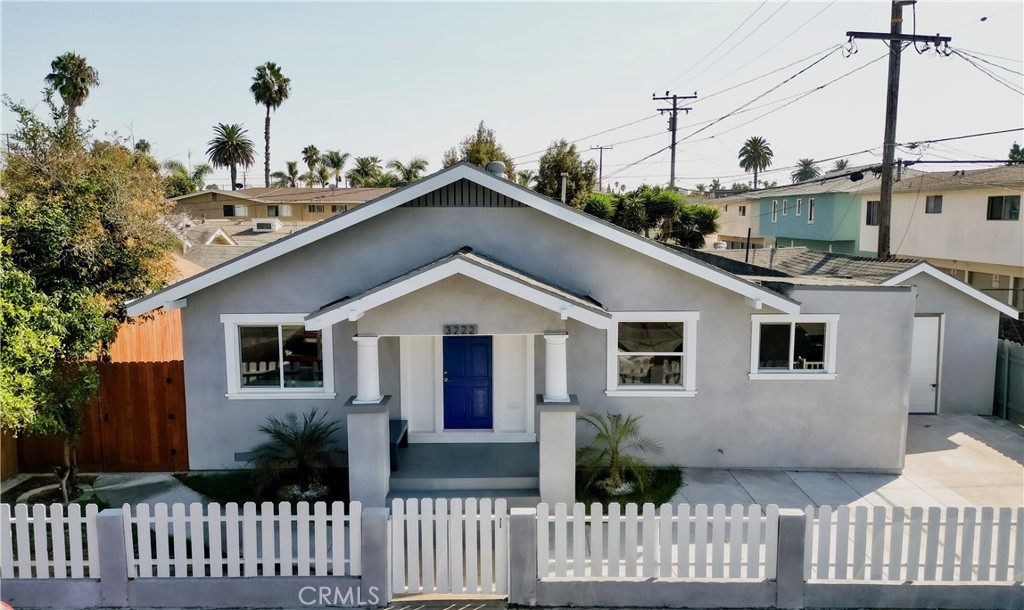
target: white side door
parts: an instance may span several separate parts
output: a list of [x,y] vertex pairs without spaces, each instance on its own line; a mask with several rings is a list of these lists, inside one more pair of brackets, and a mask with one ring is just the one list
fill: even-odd
[[909,408],[909,413],[936,413],[937,405],[939,376],[940,316],[915,316],[913,331]]

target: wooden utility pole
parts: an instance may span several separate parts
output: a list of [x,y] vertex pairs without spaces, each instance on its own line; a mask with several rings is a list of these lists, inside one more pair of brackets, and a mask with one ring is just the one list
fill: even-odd
[[666,91],[664,96],[658,96],[652,93],[652,100],[657,101],[672,101],[672,108],[658,108],[659,113],[670,113],[669,120],[669,130],[671,133],[671,162],[669,187],[675,189],[676,152],[677,138],[676,139],[677,125],[677,117],[679,111],[689,112],[692,108],[680,108],[678,105],[678,100],[697,99],[696,91],[693,96],[678,96]]
[[603,151],[613,149],[612,145],[607,146],[591,146],[589,150],[599,150],[599,192],[603,192]]
[[906,35],[902,34],[903,6],[916,4],[916,0],[893,0],[891,7],[891,27],[889,33],[881,33],[848,31],[847,35],[851,41],[856,38],[882,40],[888,41],[889,53],[885,122],[879,208],[877,258],[882,259],[890,258],[891,207],[900,73],[903,42],[914,43],[918,42],[931,43],[938,47],[940,43],[948,44],[950,37],[919,35]]

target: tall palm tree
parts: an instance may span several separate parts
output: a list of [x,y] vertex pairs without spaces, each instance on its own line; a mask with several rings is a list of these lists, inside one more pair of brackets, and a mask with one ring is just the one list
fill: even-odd
[[316,168],[315,178],[321,187],[325,187],[329,184],[331,177],[331,171],[325,166],[321,164]]
[[221,124],[214,126],[215,136],[209,143],[207,154],[214,167],[230,167],[231,188],[235,191],[237,182],[237,166],[241,165],[246,169],[254,163],[254,145],[247,135],[247,130],[240,124]]
[[266,106],[265,129],[265,186],[270,187],[270,136],[271,110],[279,108],[288,97],[290,92],[290,79],[284,76],[278,66],[272,62],[268,62],[257,67],[250,90],[254,96],[255,104]]
[[373,156],[355,157],[354,162],[355,167],[348,171],[346,176],[351,187],[363,187],[367,186],[375,180],[383,172],[380,158]]
[[321,163],[330,170],[335,180],[335,186],[339,186],[343,175],[343,170],[345,165],[350,157],[350,153],[342,153],[336,150],[332,150],[324,153],[322,157]]
[[316,176],[316,169],[321,161],[321,154],[318,148],[314,145],[309,145],[303,148],[302,153],[303,162],[308,166],[310,179],[309,185],[311,188]]
[[408,184],[419,179],[428,166],[428,161],[421,157],[415,157],[405,164],[396,159],[388,162],[387,167],[396,172],[397,181],[402,185]]
[[298,163],[295,161],[288,161],[286,164],[287,170],[274,172],[271,176],[274,181],[274,186],[289,187],[297,187],[299,176]]
[[712,180],[709,187],[709,192],[713,195],[717,195],[722,188],[720,181],[718,178]]
[[821,174],[820,170],[815,163],[813,159],[807,158],[798,160],[797,168],[791,173],[792,183],[797,183],[816,178]]
[[68,112],[67,121],[69,126],[76,122],[77,108],[83,105],[89,94],[90,88],[100,84],[98,72],[87,63],[85,58],[73,52],[67,52],[54,59],[51,63],[51,73],[45,77],[45,82],[60,95]]
[[841,171],[847,169],[849,166],[849,161],[846,159],[840,159],[835,161],[833,168],[833,171]]
[[168,160],[162,165],[167,174],[164,179],[165,196],[169,198],[196,192],[203,189],[206,177],[214,170],[209,164],[200,164],[190,171],[186,165],[176,160]]
[[536,174],[535,170],[525,169],[516,172],[517,182],[519,186],[530,188],[536,179]]
[[773,152],[768,142],[762,137],[756,136],[752,136],[746,140],[741,149],[738,156],[740,167],[745,171],[753,171],[753,189],[757,189],[759,171],[766,169],[772,165]]

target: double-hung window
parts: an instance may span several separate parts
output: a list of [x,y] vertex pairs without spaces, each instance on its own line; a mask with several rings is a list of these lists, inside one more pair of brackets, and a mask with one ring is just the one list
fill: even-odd
[[738,212],[740,217],[745,217],[746,215],[746,207],[745,205],[741,205],[740,207],[739,205]]
[[752,336],[749,379],[834,379],[836,375],[836,334],[839,318],[838,314],[808,314],[800,315],[767,314],[752,316]]
[[866,213],[865,222],[866,226],[879,226],[880,201],[868,201],[866,204]]
[[926,195],[925,212],[927,214],[941,214],[942,210],[942,205],[943,195]]
[[695,378],[696,364],[696,329],[699,312],[623,312],[614,314],[613,323],[608,332],[608,387],[606,394],[610,396],[694,396],[696,392]]
[[232,399],[299,398],[308,399],[335,398],[333,372],[333,342],[330,328],[318,332],[304,329],[304,314],[223,314],[220,319],[224,325],[227,370],[227,398]]
[[987,213],[987,220],[1018,220],[1020,216],[1020,195],[1013,195],[1011,196],[992,196],[988,197]]

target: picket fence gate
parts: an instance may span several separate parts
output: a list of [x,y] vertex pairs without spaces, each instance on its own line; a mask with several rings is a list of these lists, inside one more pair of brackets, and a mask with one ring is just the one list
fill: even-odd
[[508,510],[506,499],[394,499],[391,508],[391,561],[392,589],[395,594],[442,593],[504,595],[508,593]]
[[963,508],[949,507],[915,508],[853,507],[807,506],[807,527],[805,542],[805,580],[832,580],[918,582],[1019,582],[1024,580],[1024,508]]
[[308,502],[298,502],[293,513],[291,503],[264,502],[259,507],[253,502],[244,503],[240,512],[238,503],[192,503],[187,507],[179,502],[169,507],[162,503],[151,506],[144,504],[123,506],[129,578],[239,577],[270,576],[361,576],[361,503],[353,502],[347,506],[342,502],[317,502],[311,506]]
[[100,573],[97,548],[96,524],[97,506],[93,504],[82,506],[73,503],[65,508],[61,503],[49,505],[37,504],[30,506],[26,504],[15,504],[13,516],[9,504],[0,504],[0,578],[7,579],[15,578],[30,579],[100,578]]

